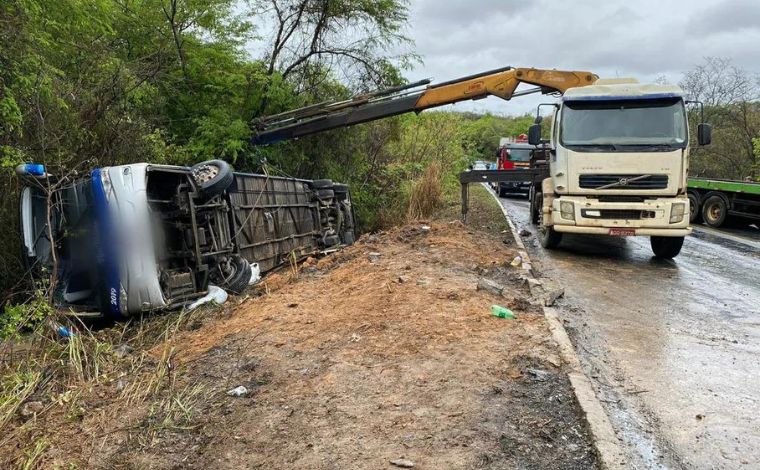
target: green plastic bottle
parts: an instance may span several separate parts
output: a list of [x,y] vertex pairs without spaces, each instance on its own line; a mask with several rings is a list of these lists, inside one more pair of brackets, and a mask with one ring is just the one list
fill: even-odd
[[497,305],[492,305],[491,309],[492,315],[499,318],[510,319],[516,319],[515,314],[510,310],[504,307]]

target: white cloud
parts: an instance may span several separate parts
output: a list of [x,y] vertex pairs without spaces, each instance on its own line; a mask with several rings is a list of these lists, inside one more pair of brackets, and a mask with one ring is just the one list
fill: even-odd
[[[411,0],[409,33],[425,63],[406,74],[411,79],[432,77],[438,82],[507,65],[592,71],[601,76],[631,76],[643,81],[650,81],[661,75],[676,83],[681,75],[708,56],[730,57],[737,66],[753,71],[760,69],[760,0],[639,0],[635,2],[620,0],[465,0]],[[534,111],[536,103],[547,101],[547,97],[524,97],[506,103],[497,98],[457,104],[455,109],[517,114]]]

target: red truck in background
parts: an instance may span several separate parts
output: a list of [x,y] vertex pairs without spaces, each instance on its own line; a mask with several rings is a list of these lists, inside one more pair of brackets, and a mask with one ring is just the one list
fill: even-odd
[[[520,134],[516,139],[502,138],[496,153],[497,161],[497,170],[509,170],[529,168],[533,150],[535,150],[535,146],[529,145],[526,134]],[[500,197],[514,193],[526,195],[529,193],[531,182],[529,181],[519,182],[501,182],[495,183],[494,189]]]

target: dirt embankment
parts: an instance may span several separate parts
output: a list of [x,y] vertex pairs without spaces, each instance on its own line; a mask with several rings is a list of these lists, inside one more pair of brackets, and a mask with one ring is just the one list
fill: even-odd
[[[61,428],[49,437],[42,463],[75,463],[80,467],[167,468],[275,468],[279,469],[394,468],[391,460],[404,459],[423,469],[474,468],[594,468],[597,463],[581,416],[539,308],[532,306],[518,269],[508,266],[515,253],[504,241],[504,236],[456,223],[433,223],[428,229],[419,224],[364,238],[354,246],[293,272],[270,276],[261,288],[266,294],[246,299],[240,305],[177,335],[146,355],[157,364],[166,364],[170,385],[160,399],[126,402],[120,395],[135,396],[132,376],[92,389],[92,396],[112,396],[116,399],[87,401],[86,410],[78,420],[53,419],[47,424]],[[475,287],[483,276],[507,286],[502,297]],[[498,319],[489,313],[494,302],[514,309],[517,320]],[[249,391],[242,397],[231,397],[226,391],[242,385]]]

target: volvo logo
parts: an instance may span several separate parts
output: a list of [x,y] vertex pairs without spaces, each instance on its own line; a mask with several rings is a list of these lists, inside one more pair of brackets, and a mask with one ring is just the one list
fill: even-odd
[[627,178],[622,178],[618,180],[618,185],[623,186],[627,186],[629,182],[629,179]]

